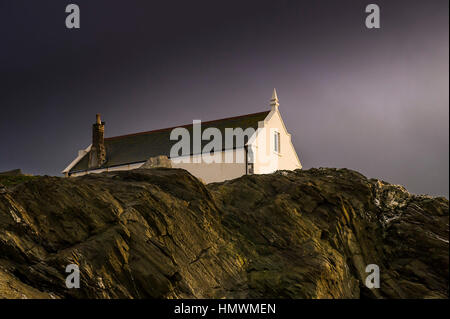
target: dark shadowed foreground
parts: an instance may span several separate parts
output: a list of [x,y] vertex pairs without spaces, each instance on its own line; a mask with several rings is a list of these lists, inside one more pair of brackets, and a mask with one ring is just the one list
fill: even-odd
[[[411,195],[402,187],[367,178],[351,170],[319,169],[248,176],[223,183],[204,185],[184,170],[160,168],[98,174],[68,179],[53,177],[24,177],[17,183],[10,177],[0,188],[0,297],[15,298],[327,298],[448,298],[449,256],[449,208],[447,199]],[[81,288],[68,290],[65,285],[65,267],[73,263],[80,265]],[[370,290],[364,286],[367,264],[378,264],[381,274],[381,288]]]

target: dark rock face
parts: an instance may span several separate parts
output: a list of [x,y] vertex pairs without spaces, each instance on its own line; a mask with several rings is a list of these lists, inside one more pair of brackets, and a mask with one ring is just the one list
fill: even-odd
[[[320,298],[448,298],[449,256],[449,212],[447,199],[411,195],[405,189],[376,180],[370,180],[351,170],[321,169],[246,176],[228,182],[204,185],[184,170],[159,168],[106,173],[75,178],[37,177],[7,188],[0,196],[0,297],[11,298]],[[82,286],[78,289],[68,289],[65,285],[67,264],[79,264]],[[369,289],[364,286],[367,264],[378,264],[381,278],[379,289]]]

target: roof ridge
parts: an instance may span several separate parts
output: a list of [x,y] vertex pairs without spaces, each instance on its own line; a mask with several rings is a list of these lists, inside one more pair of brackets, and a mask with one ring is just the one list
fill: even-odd
[[[187,124],[183,125],[180,125],[167,128],[157,129],[148,131],[133,133],[105,138],[103,139],[106,140],[111,140],[128,137],[147,134],[165,131],[170,130],[181,127],[188,127],[194,125],[192,124]],[[227,120],[236,119],[248,116],[259,115],[264,113],[268,113],[271,111],[261,111],[263,112],[259,112],[230,117],[202,122],[202,124],[206,124],[221,121]]]

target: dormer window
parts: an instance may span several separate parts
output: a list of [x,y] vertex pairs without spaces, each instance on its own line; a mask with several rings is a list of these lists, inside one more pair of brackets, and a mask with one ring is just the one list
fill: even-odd
[[278,132],[274,132],[274,151],[278,153],[280,153],[280,133]]

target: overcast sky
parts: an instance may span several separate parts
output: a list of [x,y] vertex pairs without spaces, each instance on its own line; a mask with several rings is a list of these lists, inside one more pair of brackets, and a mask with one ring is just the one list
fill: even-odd
[[[25,173],[58,175],[91,140],[91,126],[98,111],[106,123],[106,137],[190,123],[194,119],[209,120],[267,110],[273,86],[277,88],[281,112],[304,168],[319,167],[344,167],[356,170],[368,176],[403,185],[413,193],[449,196],[449,67],[448,0],[436,1],[244,1],[128,1],[78,0],[0,1],[0,171],[21,168]],[[77,3],[81,10],[81,29],[71,30],[65,28],[65,5]],[[375,3],[381,7],[381,28],[377,30],[365,28],[365,5]]]

